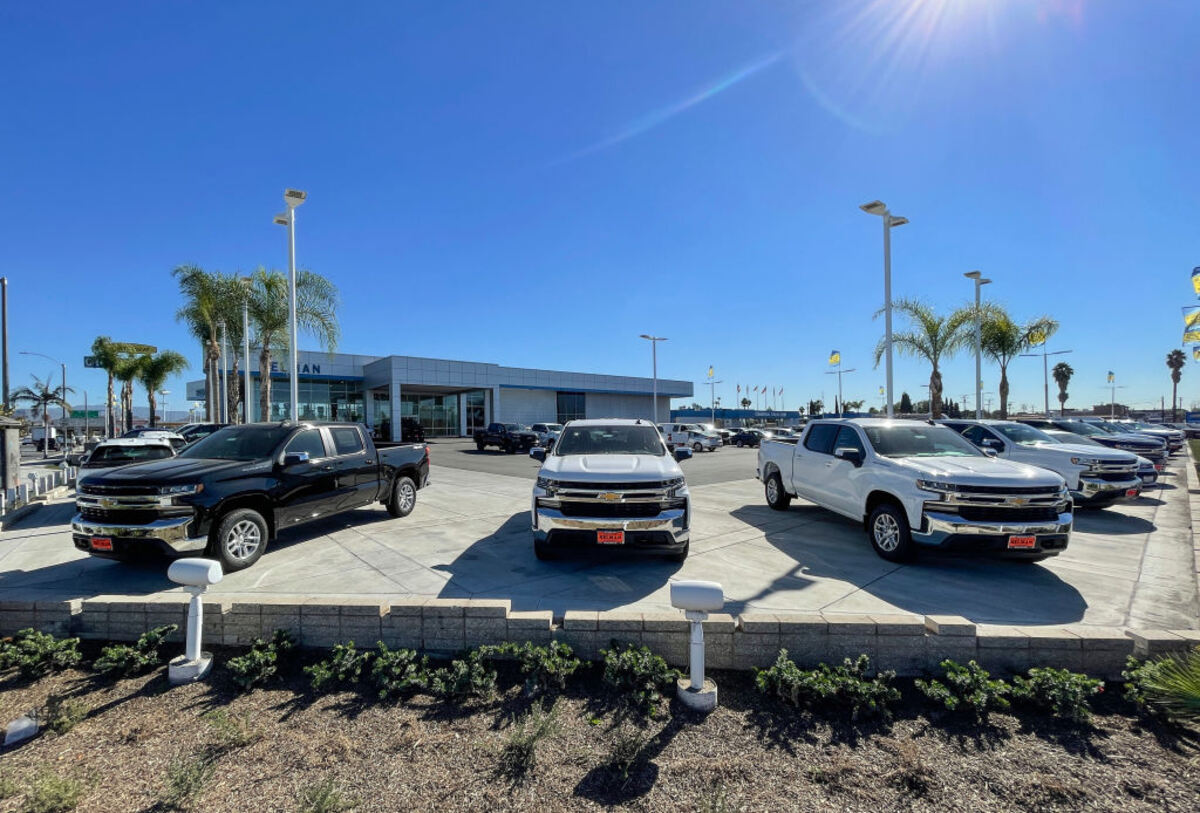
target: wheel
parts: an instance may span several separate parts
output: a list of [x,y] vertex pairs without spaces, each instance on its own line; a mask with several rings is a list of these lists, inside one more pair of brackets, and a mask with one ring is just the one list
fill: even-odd
[[872,512],[868,521],[868,530],[873,548],[880,557],[893,562],[905,562],[914,559],[915,550],[907,517],[901,508],[891,503],[885,503],[880,505]]
[[742,448],[743,446],[743,441],[739,439],[736,443],[737,448]]
[[515,446],[510,442],[504,445],[503,449],[504,453],[509,454],[515,454]]
[[263,555],[267,542],[268,528],[265,519],[258,512],[251,509],[235,509],[222,517],[217,527],[213,544],[217,556],[225,572],[240,570],[251,566]]
[[690,541],[684,545],[682,550],[676,553],[669,554],[667,557],[668,560],[674,562],[684,562],[688,557],[690,546]]
[[557,559],[557,552],[548,544],[535,539],[534,542],[534,550],[536,558],[541,561],[549,561]]
[[481,452],[485,450],[485,443],[482,441],[476,441],[476,445],[477,451]]
[[415,507],[417,490],[414,482],[409,476],[402,476],[396,480],[386,505],[389,514],[393,517],[399,518],[409,515]]
[[693,451],[698,454],[703,451],[703,447],[701,443],[695,442],[693,445]]
[[765,485],[765,492],[768,505],[774,510],[783,511],[788,509],[792,498],[786,491],[783,486],[780,474],[777,471],[768,476]]

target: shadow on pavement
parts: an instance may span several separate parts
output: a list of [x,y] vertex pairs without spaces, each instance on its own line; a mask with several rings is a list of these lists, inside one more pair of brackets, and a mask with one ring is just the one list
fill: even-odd
[[75,513],[75,507],[73,502],[59,502],[43,504],[9,525],[3,530],[7,532],[37,529],[68,524]]
[[[1080,511],[1075,511],[1074,528],[1079,531],[1107,535],[1131,535],[1151,533],[1156,530],[1155,524],[1143,518],[1130,516],[1106,510],[1094,511]],[[1162,501],[1152,501],[1145,501],[1151,504],[1158,503],[1162,505]]]
[[[763,599],[787,582],[788,589],[796,589],[796,580],[834,579],[852,584],[861,591],[906,612],[924,615],[957,614],[977,623],[1006,624],[1064,624],[1082,620],[1087,605],[1079,591],[1045,567],[993,558],[948,556],[922,552],[915,563],[903,566],[881,561],[873,551],[860,524],[810,505],[800,505],[778,513],[764,506],[747,506],[734,510],[731,515],[762,530],[768,542],[797,562],[794,569],[757,595],[746,598],[738,609],[731,601],[727,611],[738,613],[747,604]],[[797,512],[830,518],[798,526],[779,521]],[[854,611],[887,612],[883,609]]]

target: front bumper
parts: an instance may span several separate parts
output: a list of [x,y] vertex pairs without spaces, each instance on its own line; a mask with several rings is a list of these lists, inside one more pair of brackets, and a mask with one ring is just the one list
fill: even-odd
[[[1118,500],[1137,498],[1143,485],[1142,479],[1133,473],[1126,479],[1118,481],[1111,481],[1081,476],[1078,490],[1071,490],[1072,497],[1076,504],[1085,506],[1100,503],[1108,504]],[[1130,496],[1129,491],[1137,492]]]
[[[193,517],[166,518],[139,525],[117,524],[87,520],[77,513],[71,523],[73,542],[76,548],[102,558],[123,558],[137,554],[156,553],[171,557],[177,557],[203,552],[207,545],[207,536],[193,536],[193,528],[197,523]],[[106,538],[112,541],[113,551],[97,551],[92,549],[90,540],[94,537]]]
[[1157,483],[1158,477],[1158,469],[1155,467],[1151,467],[1143,470],[1139,470],[1139,478],[1142,482],[1143,486],[1149,486]]
[[[1003,522],[968,520],[955,513],[927,510],[923,514],[923,527],[921,531],[914,530],[911,535],[914,542],[924,546],[938,548],[948,552],[991,553],[1013,558],[1042,557],[1048,555],[1056,555],[1067,548],[1074,516],[1068,511],[1060,512],[1055,521],[1027,522]],[[1034,548],[1008,549],[1008,541],[1011,536],[1035,536],[1036,543]]]
[[[535,540],[540,543],[566,547],[614,547],[652,552],[676,552],[690,541],[688,509],[684,508],[663,509],[657,516],[646,518],[611,518],[566,516],[559,509],[537,506],[534,512],[532,529]],[[597,532],[602,530],[621,530],[625,532],[626,543],[622,546],[598,545]]]

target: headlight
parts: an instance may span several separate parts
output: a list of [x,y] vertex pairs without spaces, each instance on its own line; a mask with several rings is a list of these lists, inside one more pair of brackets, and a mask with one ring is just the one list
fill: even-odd
[[1085,466],[1090,468],[1098,463],[1098,461],[1094,459],[1081,457],[1071,457],[1071,464]]
[[184,496],[197,494],[202,492],[204,488],[203,484],[190,484],[186,485],[163,486],[159,490],[159,494],[163,496]]
[[956,492],[956,485],[946,482],[917,479],[916,484],[918,489],[941,494]]
[[663,481],[663,485],[667,490],[668,497],[674,497],[685,484],[685,477],[676,477]]
[[536,486],[552,494],[557,489],[559,484],[558,481],[547,477],[539,476],[536,481]]

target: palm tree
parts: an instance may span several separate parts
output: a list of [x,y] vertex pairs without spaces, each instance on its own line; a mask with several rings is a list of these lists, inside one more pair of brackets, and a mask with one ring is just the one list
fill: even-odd
[[95,358],[98,366],[107,373],[106,428],[106,436],[111,437],[116,435],[116,424],[113,412],[114,394],[113,385],[115,372],[120,361],[121,356],[115,343],[107,336],[100,336],[95,339],[91,347],[91,353]]
[[[271,386],[270,372],[273,349],[287,349],[289,336],[288,313],[288,278],[282,271],[260,267],[252,274],[249,295],[249,313],[260,348],[260,407],[262,420],[270,420]],[[336,287],[324,277],[314,272],[303,269],[297,272],[296,287],[297,304],[296,311],[297,327],[316,335],[325,350],[332,352],[336,347],[339,335],[336,313],[339,298]]]
[[1021,325],[1017,324],[999,305],[989,304],[983,308],[981,343],[983,353],[997,362],[1001,371],[999,390],[1001,420],[1007,419],[1009,385],[1006,368],[1015,357],[1048,339],[1058,328],[1058,322],[1044,315]]
[[1065,403],[1068,398],[1068,393],[1067,388],[1070,380],[1074,373],[1073,369],[1067,362],[1059,362],[1052,369],[1052,375],[1059,388],[1058,399],[1060,403],[1060,415],[1065,415]]
[[190,366],[185,357],[180,353],[168,350],[164,350],[153,356],[147,356],[139,366],[137,372],[138,381],[146,388],[150,413],[149,426],[156,427],[156,394],[162,387],[168,377],[182,372]]
[[[893,346],[902,354],[924,359],[932,365],[929,385],[932,414],[934,418],[941,417],[942,376],[939,363],[962,347],[967,337],[966,326],[974,320],[974,307],[958,309],[946,316],[938,316],[929,305],[912,299],[901,299],[893,302],[893,309],[907,316],[912,326],[911,330],[893,333]],[[882,338],[875,349],[874,360],[877,367],[886,350],[886,338]],[[876,315],[883,313],[883,308]]]
[[133,381],[140,378],[141,370],[149,357],[145,355],[136,355],[134,356],[123,356],[119,358],[114,369],[114,377],[121,382],[120,399],[120,405],[122,417],[121,422],[122,432],[127,432],[133,428]]
[[70,410],[70,406],[65,399],[67,394],[74,390],[61,385],[52,388],[52,376],[48,375],[44,381],[32,375],[34,382],[33,387],[20,387],[11,393],[10,400],[14,403],[27,403],[31,405],[35,413],[41,409],[44,432],[42,449],[43,453],[43,459],[47,458],[50,444],[50,425],[49,408],[53,406],[61,407],[66,410]]
[[1171,380],[1173,385],[1172,406],[1172,421],[1177,421],[1177,412],[1176,408],[1177,390],[1178,385],[1181,379],[1182,370],[1185,364],[1185,357],[1183,351],[1179,349],[1174,349],[1167,354],[1166,359],[1166,364],[1170,370]]
[[215,422],[219,413],[219,365],[221,336],[220,327],[223,322],[240,337],[241,309],[244,295],[242,285],[235,276],[205,271],[197,266],[185,265],[176,268],[172,273],[178,281],[185,304],[176,312],[176,319],[186,323],[192,335],[200,341],[204,352],[206,411],[207,420]]
[[742,398],[740,403],[743,409],[749,409],[752,403],[749,398]]

